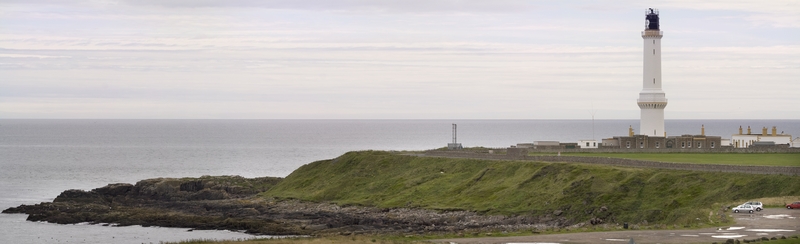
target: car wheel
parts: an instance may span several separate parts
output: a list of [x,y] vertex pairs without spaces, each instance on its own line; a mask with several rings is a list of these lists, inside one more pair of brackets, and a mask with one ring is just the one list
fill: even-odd
[[749,213],[753,214],[751,213],[755,212],[753,210],[749,210]]
[[756,211],[761,211],[762,209],[761,208],[757,208]]
[[787,209],[792,209],[792,207],[791,206],[787,206]]
[[738,210],[734,210],[734,213],[738,213],[739,211]]

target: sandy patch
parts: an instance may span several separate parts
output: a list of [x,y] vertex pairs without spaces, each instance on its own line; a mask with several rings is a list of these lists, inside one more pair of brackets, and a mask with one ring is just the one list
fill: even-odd
[[748,229],[745,231],[758,232],[791,232],[796,230],[777,229]]
[[765,215],[762,217],[769,219],[784,219],[786,218],[793,219],[797,218],[786,214],[779,214],[777,215]]

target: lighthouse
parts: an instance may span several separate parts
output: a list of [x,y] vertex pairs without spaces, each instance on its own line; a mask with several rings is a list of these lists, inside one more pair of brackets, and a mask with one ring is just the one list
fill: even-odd
[[641,32],[644,43],[643,48],[643,88],[639,95],[637,103],[641,110],[640,129],[640,134],[650,136],[662,136],[666,137],[664,122],[664,109],[668,103],[665,94],[662,90],[661,63],[661,40],[664,33],[660,30],[658,9],[646,9],[645,22],[645,30]]

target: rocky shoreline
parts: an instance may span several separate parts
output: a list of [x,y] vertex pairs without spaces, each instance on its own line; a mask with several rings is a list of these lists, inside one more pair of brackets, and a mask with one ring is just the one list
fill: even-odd
[[542,216],[516,216],[486,215],[469,211],[453,210],[433,210],[414,208],[398,208],[386,209],[363,206],[341,206],[331,203],[304,202],[299,200],[268,198],[257,196],[278,183],[282,179],[269,177],[249,179],[237,176],[206,176],[198,178],[162,178],[143,180],[133,184],[112,184],[89,191],[77,190],[66,190],[51,202],[13,207],[2,212],[29,214],[27,221],[43,221],[61,224],[89,223],[121,226],[134,225],[241,231],[252,234],[271,235],[338,235],[361,234],[395,234],[406,235],[450,233],[458,234],[512,231],[533,231],[570,226],[578,226],[589,223],[573,223],[556,212]]

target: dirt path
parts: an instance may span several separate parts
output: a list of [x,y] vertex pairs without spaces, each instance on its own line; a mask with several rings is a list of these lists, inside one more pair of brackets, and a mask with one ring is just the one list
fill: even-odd
[[632,239],[637,243],[724,243],[726,239],[751,240],[764,237],[768,238],[784,236],[788,237],[800,235],[800,210],[796,209],[769,208],[753,214],[739,213],[729,213],[738,223],[724,228],[711,228],[691,230],[638,230],[561,234],[507,237],[466,238],[433,240],[434,243],[457,243],[461,244],[478,243],[557,243],[561,244],[584,243],[612,243],[621,244],[628,243]]

